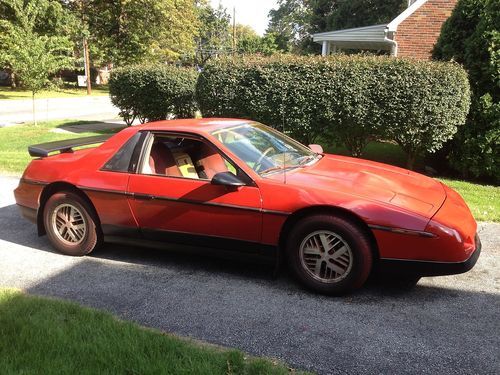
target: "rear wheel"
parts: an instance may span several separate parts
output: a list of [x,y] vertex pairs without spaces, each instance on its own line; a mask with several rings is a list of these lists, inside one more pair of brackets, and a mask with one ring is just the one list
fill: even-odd
[[51,196],[45,204],[43,216],[45,229],[48,237],[54,248],[60,252],[68,255],[79,256],[88,254],[100,245],[102,241],[102,235],[97,225],[98,221],[93,211],[85,201],[79,195],[69,192],[60,192]]
[[346,293],[362,286],[366,280],[371,270],[373,259],[369,238],[357,225],[346,219],[340,217],[327,215],[315,215],[303,219],[292,229],[287,244],[287,252],[290,267],[297,278],[308,287],[320,293],[335,295]]

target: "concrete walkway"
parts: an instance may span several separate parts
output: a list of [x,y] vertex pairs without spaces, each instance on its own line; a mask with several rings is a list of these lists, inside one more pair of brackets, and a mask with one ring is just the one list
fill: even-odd
[[[112,105],[109,96],[83,96],[72,98],[56,98],[38,99],[35,101],[37,117],[37,121],[45,121],[65,119],[92,120],[98,121],[116,118],[118,117],[119,109]],[[0,127],[24,123],[33,121],[32,106],[32,100],[0,100]]]

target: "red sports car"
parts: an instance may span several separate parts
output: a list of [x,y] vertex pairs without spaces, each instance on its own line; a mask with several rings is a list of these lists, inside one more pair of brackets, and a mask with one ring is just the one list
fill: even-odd
[[105,241],[138,239],[177,243],[245,252],[254,251],[286,259],[295,276],[305,285],[321,293],[338,294],[360,287],[374,270],[402,279],[417,281],[419,277],[462,273],[472,268],[479,257],[481,244],[476,233],[477,225],[463,199],[449,187],[431,178],[404,169],[369,161],[323,153],[319,145],[305,146],[275,130],[254,121],[233,119],[191,119],[154,122],[125,129],[114,135],[81,138],[30,146],[29,151],[35,158],[28,166],[14,194],[23,215],[37,224],[39,236],[46,234],[55,248],[66,255],[84,255],[90,253]]

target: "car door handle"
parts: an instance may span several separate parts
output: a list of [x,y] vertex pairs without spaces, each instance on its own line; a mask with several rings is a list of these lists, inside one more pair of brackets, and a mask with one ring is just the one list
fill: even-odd
[[155,196],[147,194],[134,194],[134,199],[139,200],[154,200],[155,198]]

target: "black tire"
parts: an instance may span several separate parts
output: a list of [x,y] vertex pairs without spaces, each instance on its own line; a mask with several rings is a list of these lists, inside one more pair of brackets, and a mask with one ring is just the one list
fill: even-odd
[[[43,219],[46,232],[49,239],[54,248],[63,254],[75,256],[82,256],[87,254],[99,247],[102,243],[102,235],[95,212],[82,197],[72,192],[58,192],[51,196],[45,204],[43,215]],[[79,240],[72,238],[66,240],[57,232],[57,228],[54,228],[53,220],[56,215],[56,210],[60,211],[62,206],[77,208],[76,209],[82,215],[78,215],[78,224],[85,224],[84,232]],[[70,235],[74,237],[75,231]],[[69,228],[65,230],[68,232]]]
[[[288,261],[290,268],[299,281],[309,288],[319,293],[331,295],[339,295],[347,293],[361,287],[367,279],[371,271],[373,260],[373,256],[369,237],[364,231],[351,221],[337,216],[322,214],[307,217],[299,221],[292,229],[286,243],[286,248]],[[349,260],[349,266],[343,275],[338,276],[338,279],[331,279],[322,281],[320,277],[313,275],[313,271],[307,269],[306,262],[302,260],[301,244],[316,233],[323,230],[338,235],[344,243],[348,245],[350,252],[348,256]],[[333,254],[338,250],[334,250],[328,254]]]

